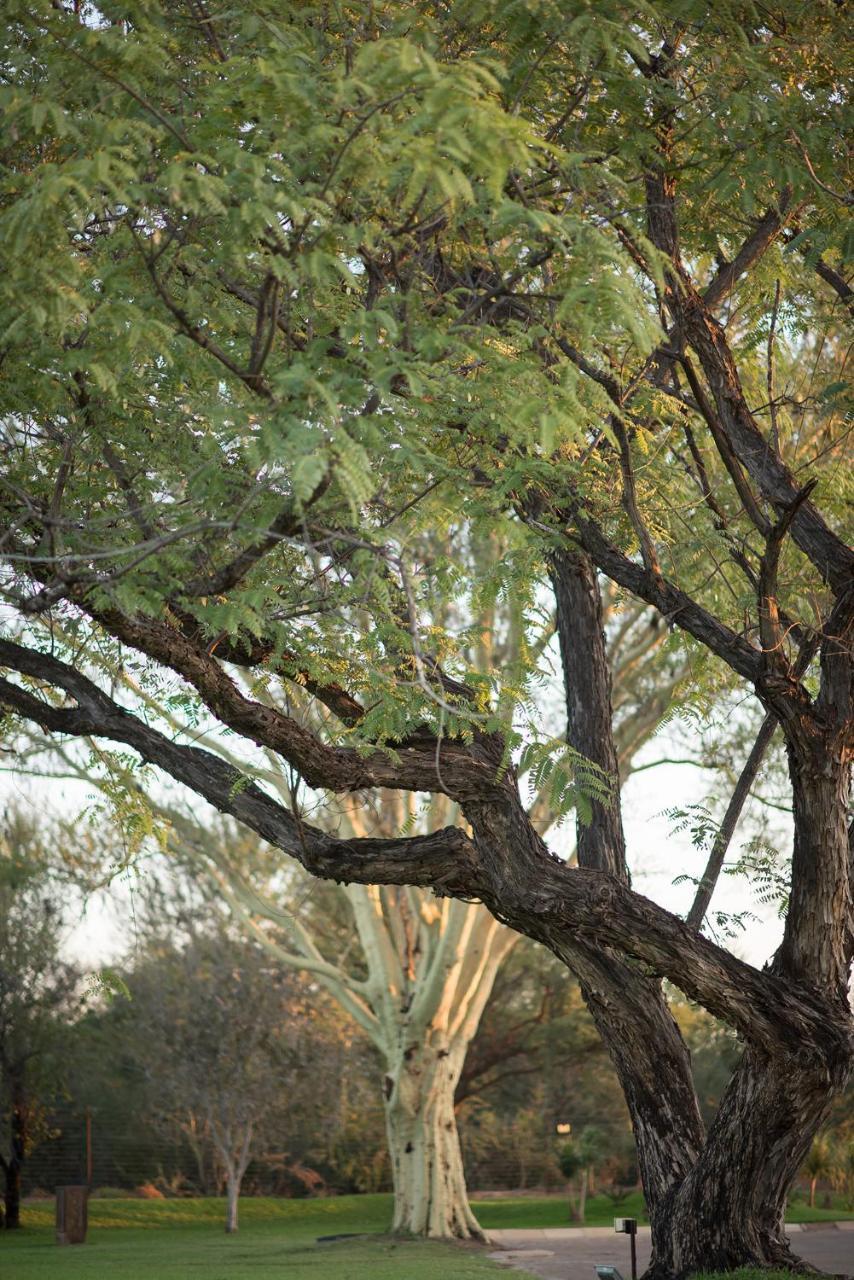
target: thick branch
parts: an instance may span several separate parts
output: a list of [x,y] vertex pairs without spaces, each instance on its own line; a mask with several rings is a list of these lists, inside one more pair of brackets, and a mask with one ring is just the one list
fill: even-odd
[[421,885],[458,898],[481,898],[497,917],[548,946],[559,955],[576,946],[614,949],[643,963],[653,974],[667,976],[687,994],[733,1026],[750,1041],[768,1048],[803,1049],[826,1041],[829,1010],[820,998],[757,970],[688,929],[680,919],[602,871],[569,868],[550,855],[529,824],[513,787],[483,789],[479,802],[466,806],[475,836],[474,844],[460,829],[446,828],[428,836],[339,840],[309,825],[265,794],[243,774],[209,752],[175,743],[119,706],[86,677],[54,658],[0,639],[0,664],[33,678],[48,681],[76,699],[75,707],[56,707],[8,680],[0,679],[0,704],[56,733],[97,736],[122,743],[224,812],[245,823],[264,839],[297,859],[312,875],[337,881]]
[[377,750],[363,755],[353,749],[327,745],[287,714],[244,696],[213,654],[198,647],[179,630],[149,617],[131,617],[112,610],[92,615],[118,639],[173,670],[189,682],[212,713],[226,726],[262,747],[271,749],[291,763],[310,785],[341,792],[380,786],[413,790],[445,791],[451,777],[455,792],[464,793],[469,786],[478,789],[495,776],[495,761],[449,738],[440,743],[431,735],[415,736],[394,746],[394,752]]
[[595,522],[586,518],[576,509],[572,514],[579,542],[600,570],[618,584],[657,609],[667,621],[687,631],[745,678],[755,684],[762,674],[761,656],[757,650],[666,578],[658,578],[623,554],[606,536]]
[[431,835],[385,840],[380,838],[339,840],[311,827],[261,791],[247,776],[209,752],[190,746],[177,744],[116,704],[86,677],[55,659],[0,639],[0,663],[31,677],[47,680],[75,698],[77,707],[55,707],[6,679],[0,680],[0,703],[53,733],[101,737],[130,746],[148,763],[158,766],[222,811],[242,821],[268,841],[296,858],[312,874],[328,879],[366,883],[411,883],[449,889],[452,884],[465,892],[474,861],[471,843],[462,831],[452,827]]

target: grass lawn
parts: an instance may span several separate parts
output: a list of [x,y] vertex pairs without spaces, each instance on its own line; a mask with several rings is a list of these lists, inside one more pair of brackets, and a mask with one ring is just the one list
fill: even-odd
[[[241,1228],[237,1236],[227,1237],[222,1229],[224,1204],[215,1200],[91,1200],[88,1244],[61,1248],[55,1245],[52,1201],[24,1206],[24,1227],[18,1232],[0,1233],[0,1276],[5,1280],[275,1280],[403,1280],[488,1280],[508,1273],[487,1259],[480,1248],[394,1240],[381,1235],[389,1223],[390,1196],[380,1195],[316,1200],[278,1200],[248,1199],[241,1202]],[[316,1244],[316,1236],[365,1231],[373,1237]]]
[[[509,1273],[487,1259],[479,1248],[396,1240],[383,1235],[390,1223],[391,1197],[383,1194],[306,1200],[248,1198],[240,1202],[241,1232],[230,1238],[223,1233],[224,1201],[213,1199],[183,1199],[151,1201],[137,1199],[91,1200],[88,1244],[60,1249],[54,1242],[54,1208],[52,1200],[24,1205],[24,1227],[18,1232],[0,1233],[0,1276],[5,1280],[271,1280],[386,1280],[485,1280]],[[569,1225],[565,1198],[552,1196],[475,1202],[475,1211],[485,1230]],[[590,1200],[587,1225],[610,1225],[614,1215],[644,1217],[641,1195],[633,1195],[616,1208],[605,1196]],[[817,1220],[848,1216],[841,1209],[813,1210],[797,1203],[789,1220]],[[369,1238],[316,1243],[319,1236],[364,1232]]]
[[[570,1218],[568,1199],[564,1196],[544,1196],[539,1197],[474,1201],[473,1207],[479,1221],[485,1230],[496,1229],[567,1227],[577,1225]],[[585,1220],[585,1226],[611,1226],[615,1217],[635,1217],[640,1222],[647,1222],[644,1199],[639,1191],[628,1197],[615,1207],[611,1200],[601,1195],[588,1199]],[[854,1212],[843,1210],[839,1197],[834,1197],[834,1207],[829,1209],[811,1208],[799,1201],[790,1204],[786,1220],[791,1223],[829,1221],[853,1218]]]

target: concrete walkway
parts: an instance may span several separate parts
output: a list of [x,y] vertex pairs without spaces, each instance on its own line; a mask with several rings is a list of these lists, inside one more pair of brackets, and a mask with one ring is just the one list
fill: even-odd
[[[546,1280],[595,1280],[594,1263],[609,1263],[617,1267],[626,1280],[631,1276],[629,1241],[626,1235],[617,1235],[612,1228],[556,1228],[552,1229],[496,1230],[489,1232],[490,1238],[500,1248],[489,1256],[509,1267]],[[787,1228],[796,1252],[806,1260],[823,1271],[838,1275],[854,1273],[854,1220],[835,1223],[793,1224]],[[650,1257],[649,1227],[639,1227],[637,1238],[638,1271],[641,1275]]]

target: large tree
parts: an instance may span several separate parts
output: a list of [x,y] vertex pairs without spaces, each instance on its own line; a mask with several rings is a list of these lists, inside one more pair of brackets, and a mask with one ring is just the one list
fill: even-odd
[[[100,784],[106,796],[119,801],[119,816],[139,834],[158,829],[171,855],[198,886],[210,879],[250,934],[283,964],[310,973],[360,1026],[378,1052],[383,1072],[378,1084],[384,1108],[394,1192],[393,1229],[436,1237],[483,1238],[468,1201],[456,1117],[467,1053],[503,961],[521,935],[501,926],[481,903],[446,898],[439,907],[429,889],[355,884],[339,886],[346,905],[344,920],[327,894],[317,903],[300,876],[282,877],[281,860],[233,823],[212,824],[177,797],[172,805],[142,800],[132,769],[97,768],[98,746],[91,740],[86,751],[57,747],[42,736],[31,734],[19,765],[42,777],[62,775]],[[649,740],[688,675],[688,664],[674,656],[646,606],[621,609],[617,618],[611,606],[609,655],[618,712],[615,736],[620,777],[629,777],[638,751]],[[460,820],[459,809],[444,795],[435,795],[423,813],[412,793],[384,792],[336,805],[330,796],[316,820],[326,829],[354,837],[393,836],[403,828],[428,832]],[[567,807],[589,802],[585,793],[572,793],[567,775],[542,766],[552,762],[546,757],[532,763],[528,785],[530,819],[542,834],[567,817]],[[483,672],[517,663],[524,634],[507,603],[493,604],[472,628],[479,637],[474,656]],[[206,733],[145,691],[146,681],[122,674],[123,695],[168,722],[173,733],[185,735],[239,769],[242,761],[216,733]],[[292,800],[293,778],[280,756],[266,751],[262,775],[266,785],[287,804]],[[554,619],[547,614],[540,647],[554,643]],[[435,605],[446,623],[449,601],[441,598]],[[158,911],[166,916],[164,897],[158,893]]]
[[[484,903],[497,918],[547,945],[574,970],[613,1058],[630,1109],[653,1230],[654,1272],[791,1261],[782,1220],[790,1182],[851,1067],[852,862],[847,823],[852,748],[854,555],[844,540],[844,325],[852,295],[844,274],[842,15],[832,2],[761,10],[739,3],[563,4],[268,6],[255,0],[229,16],[150,0],[72,13],[46,2],[12,3],[2,89],[9,122],[1,227],[11,255],[3,280],[5,589],[18,633],[0,643],[2,705],[54,734],[93,735],[164,771],[323,877],[363,883],[412,885]],[[712,679],[756,698],[765,718],[687,922],[631,890],[625,847],[598,574],[657,610]],[[795,841],[783,944],[765,971],[742,962],[700,932],[728,837],[777,726],[788,756]],[[466,558],[424,556],[418,531],[441,526],[458,546],[500,524],[505,554],[477,565],[477,592],[509,595],[532,630],[546,579],[556,598],[569,742],[557,758],[530,708],[537,647],[484,679],[470,659],[470,617],[435,626],[430,598],[457,595]],[[430,834],[349,837],[316,826],[301,799],[300,785],[338,794],[383,788],[448,796],[464,821]],[[660,987],[663,975],[739,1032],[746,1048],[707,1134],[701,1123],[687,1053]],[[167,697],[198,701],[246,755],[238,768],[122,704],[109,677],[142,655]],[[566,776],[584,765],[592,799],[573,868],[549,851],[526,812],[513,764]],[[257,771],[257,749],[274,751],[294,773],[290,804],[270,795]]]

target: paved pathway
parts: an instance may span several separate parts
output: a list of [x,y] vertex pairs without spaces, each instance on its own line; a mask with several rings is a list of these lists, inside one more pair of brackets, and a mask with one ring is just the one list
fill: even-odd
[[[616,1234],[612,1228],[554,1228],[556,1229],[498,1230],[490,1232],[490,1238],[501,1248],[489,1256],[510,1268],[523,1271],[546,1280],[594,1280],[594,1263],[610,1263],[616,1266],[627,1280],[631,1274],[628,1236]],[[854,1273],[854,1219],[846,1222],[793,1225],[787,1228],[797,1253],[821,1270],[835,1274]],[[641,1274],[649,1259],[649,1228],[640,1227],[637,1236],[638,1269]]]

